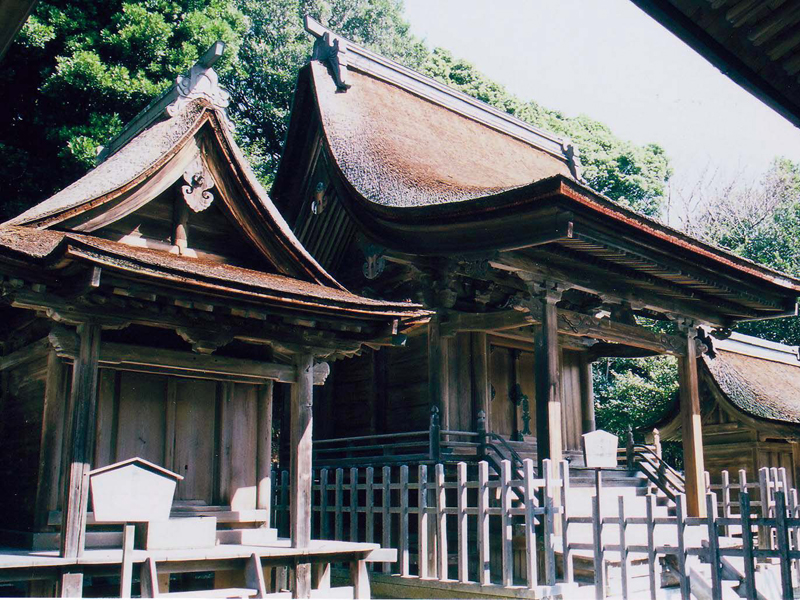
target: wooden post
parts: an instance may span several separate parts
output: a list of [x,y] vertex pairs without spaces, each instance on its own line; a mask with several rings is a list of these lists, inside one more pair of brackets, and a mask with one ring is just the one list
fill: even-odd
[[472,383],[473,405],[473,414],[477,425],[482,411],[484,418],[484,431],[486,428],[486,418],[489,413],[489,407],[491,398],[489,368],[489,349],[488,338],[485,333],[472,333],[471,339],[472,355]]
[[584,352],[579,354],[579,378],[581,405],[582,433],[588,433],[596,430],[594,399],[593,387],[592,366],[588,359],[588,353]]
[[502,580],[503,586],[508,587],[513,586],[513,554],[512,537],[513,531],[512,527],[511,504],[511,465],[509,460],[502,460],[501,465],[501,478],[500,482],[501,488],[501,543],[502,565]]
[[[563,547],[562,552],[564,581],[571,584],[574,580],[574,563],[570,547],[569,528],[569,517],[570,513],[569,504],[571,495],[570,488],[570,484],[569,463],[564,459],[560,464],[560,471],[562,498],[562,539]],[[531,497],[534,502],[536,497]]]
[[440,444],[441,440],[441,431],[440,412],[438,406],[431,406],[431,412],[429,430],[429,450],[430,460],[436,464],[441,458],[441,448]]
[[[63,442],[63,451],[66,461],[65,486],[63,494],[60,551],[61,557],[76,558],[83,554],[85,543],[89,482],[88,474],[91,469],[95,430],[95,418],[97,399],[98,363],[101,329],[99,325],[85,322],[79,326],[80,349],[73,366],[72,386],[67,409],[66,431]],[[62,576],[61,595],[81,595],[83,573],[77,569]]]
[[742,541],[745,579],[744,583],[747,598],[756,598],[755,575],[755,570],[753,552],[753,544],[752,527],[750,519],[751,515],[751,505],[749,493],[745,489],[739,494],[741,520],[742,524]]
[[365,543],[373,543],[374,539],[374,467],[366,467],[365,492]]
[[327,468],[323,468],[320,472],[320,539],[330,539],[330,523],[328,507],[328,474],[329,472]]
[[342,468],[337,468],[335,474],[335,484],[334,497],[335,509],[334,532],[334,539],[338,541],[343,541],[344,537],[343,528],[343,474],[344,472]]
[[782,596],[784,600],[790,600],[794,597],[792,583],[788,525],[787,527],[786,502],[784,491],[776,491],[775,496],[776,504],[775,513],[777,545],[780,567]]
[[[312,435],[313,373],[313,356],[309,354],[297,354],[294,361],[297,380],[291,387],[291,417],[290,462],[291,486],[290,535],[292,548],[303,548],[309,545],[311,536]],[[311,564],[298,562],[295,566],[291,589],[294,598],[310,598],[311,588]]]
[[120,585],[120,598],[131,598],[131,591],[133,571],[133,555],[134,545],[135,525],[131,524],[125,524],[123,532],[123,546]]
[[466,583],[469,581],[468,576],[468,531],[467,500],[468,491],[467,486],[467,464],[460,461],[457,465],[457,503],[458,513],[457,528],[458,550],[457,554],[458,560],[458,578],[461,583]]
[[544,569],[545,585],[551,586],[556,584],[555,547],[555,523],[553,514],[555,510],[554,493],[552,482],[552,464],[549,459],[545,459],[542,463],[541,475],[544,479],[544,495],[543,535]]
[[656,580],[656,562],[657,558],[654,533],[655,531],[654,514],[655,508],[655,496],[649,493],[646,497],[646,516],[647,538],[647,553],[648,571],[650,595],[650,600],[656,600],[658,587]]
[[[532,459],[523,459],[523,475],[525,519],[525,536],[526,556],[525,560],[528,589],[535,589],[538,585],[538,570],[536,550],[535,515],[534,465]],[[572,583],[572,573],[568,547],[568,540],[565,532],[563,539],[564,571],[564,578],[567,583]],[[562,483],[565,471],[568,467],[565,460],[561,462]]]
[[489,488],[488,463],[482,460],[478,465],[477,531],[478,547],[478,580],[481,585],[491,585],[490,570],[490,547],[489,524]]
[[428,499],[428,486],[427,465],[418,465],[418,561],[419,575],[420,579],[427,579],[429,576],[428,560],[429,554],[428,533],[429,535],[429,519],[427,507]]
[[[690,598],[690,582],[687,570],[687,555],[685,546],[685,542],[687,503],[685,495],[679,494],[676,499],[677,540],[678,550],[677,558],[678,562],[678,573],[680,582],[681,594],[681,598],[687,600]],[[655,561],[655,554],[652,559]],[[648,506],[653,506],[651,502]],[[652,496],[647,497],[652,499]]]
[[477,425],[476,430],[478,434],[478,441],[479,445],[478,454],[478,459],[483,460],[486,456],[486,443],[487,421],[487,413],[483,410],[479,410],[477,418]]
[[358,469],[355,467],[351,467],[350,472],[350,541],[354,543],[358,541],[358,490]]
[[[385,548],[391,548],[391,514],[390,510],[391,504],[391,467],[385,465],[382,470],[382,499],[381,512],[382,516],[381,520],[382,546]],[[383,565],[383,573],[391,573],[391,563],[385,562]]]
[[435,467],[436,502],[437,518],[436,523],[437,529],[436,550],[438,559],[437,566],[438,580],[443,581],[448,580],[448,554],[447,531],[446,498],[444,465],[438,462]]
[[605,588],[606,584],[605,577],[604,548],[602,539],[603,523],[603,515],[601,509],[601,500],[599,493],[601,486],[601,473],[600,469],[596,469],[596,494],[592,498],[593,543],[594,565],[594,576],[595,598],[601,600],[605,597]]
[[297,548],[307,547],[310,541],[312,442],[312,402],[313,380],[313,357],[309,354],[300,354],[294,357],[298,380],[291,386],[291,438],[290,457],[291,489],[290,497],[291,505],[291,529],[290,534],[292,547]]
[[399,522],[400,546],[399,550],[400,560],[400,574],[405,577],[408,577],[410,573],[409,538],[409,470],[407,465],[400,466],[400,478],[399,482],[400,494],[400,509]]
[[705,517],[706,509],[704,499],[704,461],[702,439],[702,432],[695,339],[696,331],[695,327],[690,327],[687,336],[686,355],[678,357],[678,367],[682,432],[682,440],[684,455],[687,507],[688,516],[695,517]]
[[257,508],[267,510],[267,520],[263,526],[270,527],[270,504],[272,484],[271,480],[272,460],[272,415],[273,381],[268,381],[258,388],[257,418]]
[[438,408],[443,428],[447,429],[449,415],[445,382],[445,351],[443,347],[443,340],[440,333],[441,316],[437,313],[430,318],[428,325],[428,393],[430,406]]
[[719,534],[716,521],[717,513],[716,496],[710,492],[706,494],[707,523],[709,538],[708,554],[707,555],[711,573],[712,592],[713,598],[722,598],[722,593],[721,572],[719,538]]
[[633,470],[635,466],[634,461],[634,440],[632,428],[629,424],[627,431],[626,440],[626,466],[629,471]]
[[535,370],[537,451],[539,470],[541,475],[543,461],[548,458],[557,464],[561,461],[563,452],[562,437],[561,393],[559,371],[559,346],[557,324],[557,303],[560,299],[560,293],[548,288],[540,299],[542,303],[542,322],[535,330]]
[[620,554],[621,574],[622,594],[623,598],[628,598],[629,594],[628,590],[629,584],[629,569],[630,563],[627,539],[627,523],[625,513],[625,496],[621,495],[618,498],[619,524]]

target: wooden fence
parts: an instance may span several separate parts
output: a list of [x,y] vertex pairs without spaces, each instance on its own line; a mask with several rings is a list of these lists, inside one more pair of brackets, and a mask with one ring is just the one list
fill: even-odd
[[[500,478],[490,480],[488,463],[420,466],[412,470],[406,465],[375,470],[371,467],[315,471],[312,495],[312,536],[316,538],[380,543],[398,549],[398,563],[382,565],[384,572],[410,577],[492,585],[537,587],[540,579],[546,585],[556,584],[555,541],[556,519],[563,520],[563,510],[555,504],[556,489],[568,482],[568,464],[560,464],[562,477],[555,477],[550,461],[545,461],[542,478],[534,477],[534,462],[525,460],[522,469],[514,472],[509,461],[502,461]],[[288,523],[288,475],[285,471],[276,485],[276,523],[282,536]],[[523,547],[514,547],[517,539],[524,540]]]
[[[611,495],[592,498],[592,517],[570,514],[575,491],[570,487],[569,463],[561,462],[557,474],[547,460],[541,478],[534,477],[534,465],[529,459],[516,472],[508,461],[502,461],[500,478],[491,478],[488,463],[422,466],[412,469],[404,465],[315,471],[312,498],[312,534],[314,538],[372,542],[398,549],[399,562],[375,567],[403,577],[531,589],[541,585],[575,582],[576,555],[593,562],[593,580],[579,582],[593,586],[596,599],[612,593],[627,597],[656,597],[662,568],[676,581],[682,598],[689,600],[692,587],[697,597],[723,598],[723,578],[739,577],[747,598],[792,597],[792,584],[800,566],[800,509],[796,490],[787,489],[785,472],[761,469],[757,482],[748,482],[744,471],[734,486],[725,472],[720,483],[708,483],[707,518],[687,517],[685,496],[680,493],[666,515],[658,513],[656,494],[645,495],[645,516],[631,516],[632,497]],[[288,535],[288,473],[283,472],[274,485],[275,521],[281,535]],[[779,572],[779,595],[757,594],[756,563],[772,560],[775,565],[761,565]],[[613,568],[618,577],[615,590],[607,577]],[[647,572],[636,578],[632,563]]]

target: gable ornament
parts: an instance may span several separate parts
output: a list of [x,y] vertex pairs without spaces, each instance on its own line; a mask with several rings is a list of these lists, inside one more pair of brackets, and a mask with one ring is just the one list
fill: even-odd
[[210,173],[199,155],[184,171],[183,178],[186,184],[181,187],[182,194],[188,206],[195,212],[200,212],[208,208],[214,200],[214,195],[208,191],[214,187],[215,183]]

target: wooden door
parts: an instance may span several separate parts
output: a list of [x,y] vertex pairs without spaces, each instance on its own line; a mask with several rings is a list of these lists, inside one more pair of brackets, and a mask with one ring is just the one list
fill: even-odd
[[[490,351],[490,380],[492,388],[492,394],[490,402],[490,430],[510,439],[516,434],[526,431],[523,416],[529,417],[528,431],[522,436],[526,442],[535,440],[535,398],[534,375],[534,357],[532,352],[492,345]],[[529,415],[523,415],[522,405],[517,406],[511,398],[515,385],[519,385],[521,393],[527,398]]]
[[212,504],[214,492],[215,429],[217,394],[217,383],[213,381],[175,378],[175,394],[174,455],[173,464],[165,466],[184,476],[184,480],[179,482],[175,497],[179,500],[199,500]]

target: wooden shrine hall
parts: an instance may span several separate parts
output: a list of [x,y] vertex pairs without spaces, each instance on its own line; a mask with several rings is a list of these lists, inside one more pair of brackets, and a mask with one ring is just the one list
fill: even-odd
[[[714,342],[714,359],[706,355],[698,363],[700,387],[700,405],[703,427],[703,445],[707,470],[713,482],[719,481],[723,470],[734,472],[744,468],[748,473],[757,473],[762,468],[786,468],[788,486],[796,487],[800,470],[800,358],[798,347],[781,344],[733,332],[730,338]],[[680,406],[676,403],[668,415],[657,424],[661,440],[672,440],[681,438]]]
[[[497,459],[569,459],[579,465],[581,433],[595,429],[590,364],[601,357],[667,354],[678,357],[689,514],[703,514],[703,461],[697,359],[713,345],[699,325],[724,338],[738,321],[795,315],[800,281],[704,243],[609,200],[583,182],[578,154],[573,145],[370,51],[307,18],[305,27],[316,39],[312,60],[299,73],[288,138],[271,196],[301,242],[329,273],[355,292],[388,300],[416,299],[434,313],[429,322],[406,330],[407,347],[368,351],[353,359],[336,362],[321,395],[335,400],[317,403],[316,464],[368,464],[465,459],[495,451]],[[641,325],[646,322],[670,322],[673,333],[660,333]]]
[[[95,576],[120,573],[122,530],[98,526],[92,514],[88,472],[135,456],[179,475],[172,515],[210,515],[217,519],[216,547],[182,550],[180,561],[167,551],[159,555],[167,580],[183,564],[187,571],[222,572],[252,557],[262,564],[291,564],[293,596],[310,596],[310,564],[355,560],[357,577],[377,545],[310,542],[311,389],[326,382],[330,362],[357,354],[366,346],[389,345],[405,324],[426,314],[419,305],[366,298],[349,293],[306,251],[273,205],[234,142],[225,109],[229,101],[212,67],[224,47],[218,43],[185,75],[146,108],[105,148],[95,169],[57,194],[0,227],[0,279],[2,326],[0,447],[4,492],[0,500],[0,581],[31,580],[32,595],[58,594],[78,597]],[[289,540],[276,540],[269,518],[273,392],[288,399],[290,432],[292,521]],[[354,596],[368,595],[368,582],[362,576]]]

